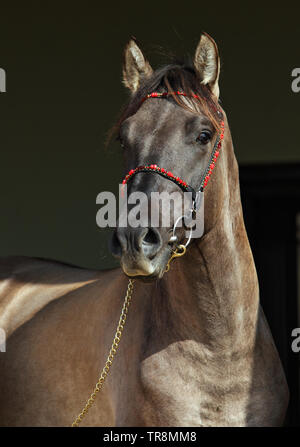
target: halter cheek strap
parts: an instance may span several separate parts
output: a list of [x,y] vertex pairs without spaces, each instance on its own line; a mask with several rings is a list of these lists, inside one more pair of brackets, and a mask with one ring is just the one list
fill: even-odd
[[[224,122],[222,119],[220,122],[221,131],[216,140],[207,166],[202,176],[199,189],[195,190],[192,186],[188,185],[184,180],[172,173],[172,172],[160,167],[155,164],[138,166],[137,168],[131,169],[122,181],[123,184],[127,184],[130,179],[138,173],[143,172],[149,172],[157,174],[177,184],[183,192],[192,192],[193,210],[197,211],[199,204],[199,200],[197,200],[200,192],[203,192],[209,180],[214,168],[219,155],[224,135]],[[178,91],[174,92],[166,92],[160,93],[156,92],[152,92],[142,99],[142,103],[149,98],[161,98],[173,95],[188,96],[186,93]],[[218,109],[217,112],[221,118],[222,116],[221,109]],[[201,99],[196,95],[191,96],[197,99]]]

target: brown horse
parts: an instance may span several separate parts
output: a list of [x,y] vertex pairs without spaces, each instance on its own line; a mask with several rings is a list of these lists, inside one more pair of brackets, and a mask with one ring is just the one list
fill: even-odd
[[[172,251],[169,241],[171,227],[116,228],[112,244],[114,254],[120,257],[122,269],[98,272],[86,270],[50,261],[20,257],[5,258],[1,261],[0,306],[0,325],[7,333],[6,353],[0,353],[0,424],[6,426],[69,426],[81,410],[90,394],[104,365],[113,339],[129,277],[136,278],[132,301],[119,349],[103,388],[81,425],[101,426],[277,426],[283,423],[288,402],[288,390],[283,370],[259,301],[258,280],[244,225],[239,188],[238,169],[226,115],[222,109],[225,125],[224,139],[219,159],[205,190],[205,232],[201,238],[193,239],[184,256],[172,262],[169,273],[164,273]],[[208,35],[202,34],[192,65],[172,64],[154,72],[135,41],[131,40],[125,50],[124,83],[134,94],[119,124],[119,135],[122,142],[127,172],[139,165],[158,164],[175,173],[195,188],[199,187],[200,174],[205,169],[219,131],[217,118],[218,98],[219,57],[215,42]],[[129,191],[180,191],[177,184],[152,173],[141,172],[128,182]],[[188,93],[186,97],[171,95],[142,102],[143,98],[153,92],[165,93],[178,90]]]

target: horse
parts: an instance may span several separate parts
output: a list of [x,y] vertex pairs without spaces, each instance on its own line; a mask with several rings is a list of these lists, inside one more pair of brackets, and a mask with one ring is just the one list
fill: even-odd
[[[116,128],[123,149],[125,181],[128,192],[143,191],[148,197],[152,191],[183,192],[183,188],[199,193],[201,173],[205,174],[202,190],[204,197],[204,232],[201,237],[192,239],[183,256],[169,262],[178,252],[174,244],[184,244],[186,233],[183,227],[171,238],[174,222],[169,227],[145,225],[141,227],[116,225],[111,244],[113,254],[120,259],[120,268],[101,271],[84,269],[50,260],[14,256],[1,258],[0,307],[0,326],[7,334],[6,353],[0,353],[0,426],[70,426],[84,407],[96,383],[96,390],[88,402],[89,409],[76,421],[86,426],[177,426],[181,427],[234,426],[278,426],[283,424],[289,398],[289,391],[281,363],[259,300],[258,278],[244,223],[240,196],[238,168],[226,113],[219,100],[219,86],[220,60],[216,43],[208,34],[202,33],[192,62],[173,62],[154,71],[134,37],[129,42],[124,50],[123,81],[132,94]],[[127,286],[131,301],[122,320],[124,326],[113,341]],[[101,394],[98,378],[103,366],[107,376],[101,382]],[[216,164],[216,141],[219,154]]]

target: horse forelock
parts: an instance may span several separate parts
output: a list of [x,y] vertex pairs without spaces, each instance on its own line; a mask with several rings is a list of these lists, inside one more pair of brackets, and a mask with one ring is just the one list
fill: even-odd
[[[157,70],[148,78],[144,80],[140,87],[123,109],[119,119],[112,129],[109,133],[108,142],[113,134],[119,136],[120,128],[123,122],[128,118],[134,115],[139,109],[144,98],[152,92],[166,92],[171,93],[175,91],[180,91],[186,93],[187,97],[183,96],[171,95],[162,100],[175,101],[179,106],[196,114],[203,114],[207,116],[212,123],[216,130],[220,130],[220,118],[217,112],[220,106],[217,100],[206,85],[201,84],[193,66],[188,64],[177,62],[178,63],[168,64]],[[193,95],[197,95],[198,99],[194,98]]]

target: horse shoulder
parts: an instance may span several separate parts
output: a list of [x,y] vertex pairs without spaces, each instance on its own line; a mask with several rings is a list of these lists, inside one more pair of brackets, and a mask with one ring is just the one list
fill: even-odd
[[84,269],[55,261],[47,260],[36,258],[11,256],[11,257],[0,258],[0,328],[4,330],[7,338],[19,327],[31,319],[51,301],[56,300],[73,291],[89,283],[99,280],[104,272]]

